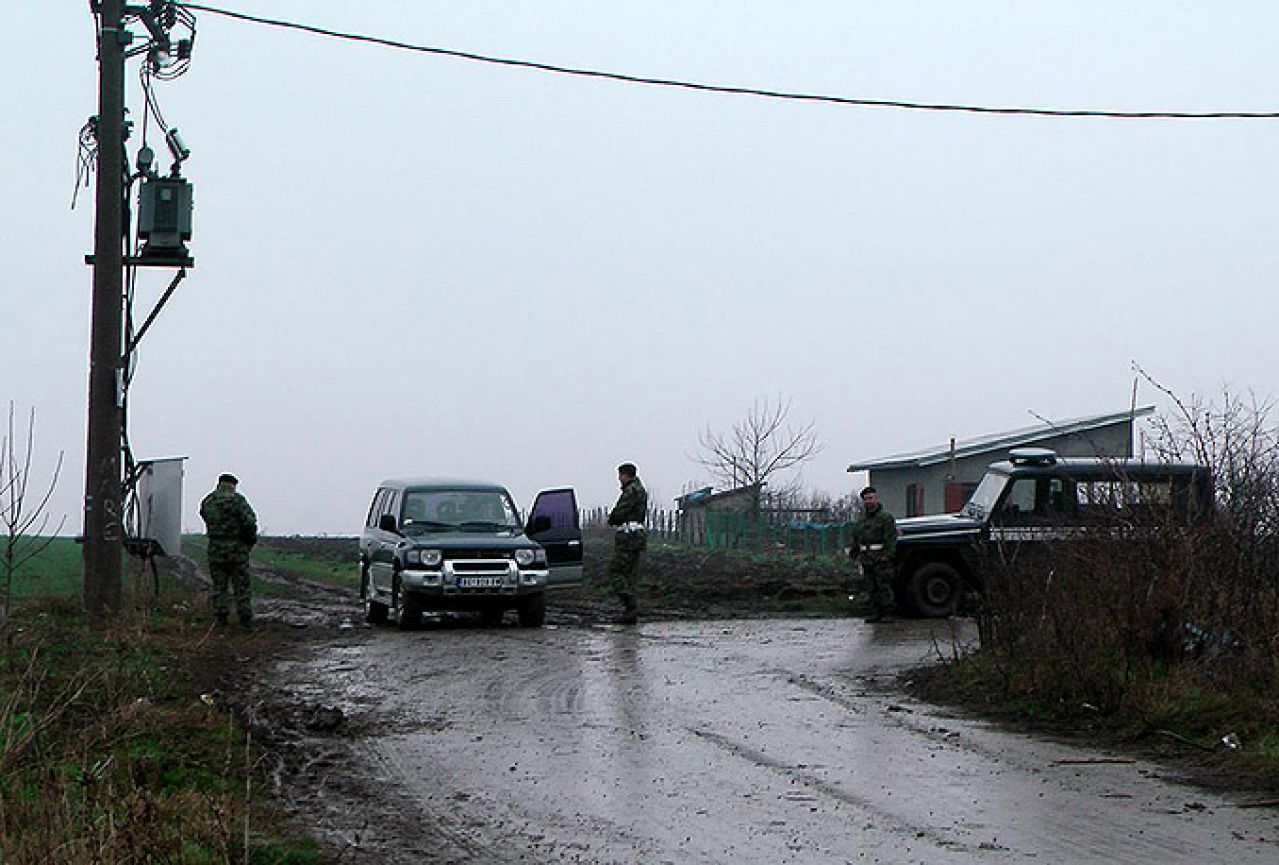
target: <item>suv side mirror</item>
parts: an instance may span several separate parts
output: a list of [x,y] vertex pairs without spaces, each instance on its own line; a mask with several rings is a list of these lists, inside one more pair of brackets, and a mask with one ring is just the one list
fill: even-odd
[[378,526],[380,530],[391,532],[398,532],[397,523],[394,515],[388,513],[380,515]]
[[550,516],[544,515],[540,515],[532,518],[529,522],[526,528],[526,534],[532,535],[547,531],[552,528],[552,521]]

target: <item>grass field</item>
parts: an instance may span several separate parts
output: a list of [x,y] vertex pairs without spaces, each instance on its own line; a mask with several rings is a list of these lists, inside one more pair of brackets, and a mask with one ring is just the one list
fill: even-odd
[[25,541],[31,551],[43,547],[40,553],[17,569],[14,575],[11,589],[14,600],[42,595],[57,596],[68,596],[79,592],[83,583],[83,547],[72,538],[58,537],[54,538],[30,538]]
[[[40,550],[37,555],[18,569],[14,575],[11,596],[14,601],[41,597],[62,598],[78,597],[83,587],[83,547],[72,538],[28,538],[28,550]],[[353,587],[358,585],[355,563],[355,542],[351,539],[349,553],[338,543],[311,542],[307,549],[299,550],[297,540],[263,537],[253,551],[252,558],[256,562],[288,576]],[[195,558],[203,567],[207,542],[203,535],[188,535],[183,538],[182,554]],[[126,589],[132,582],[149,580],[140,560],[125,556],[123,573]],[[287,594],[290,588],[254,578],[254,594]]]
[[[91,617],[81,608],[81,548],[71,540],[57,539],[16,576],[7,619],[0,621],[0,864],[17,865],[57,862],[69,865],[122,865],[137,862],[212,863],[246,862],[256,865],[314,865],[322,860],[314,842],[290,833],[270,805],[252,793],[267,783],[262,754],[237,722],[234,709],[218,697],[223,674],[259,635],[213,635],[205,611],[189,603],[189,591],[163,579],[160,595],[144,606],[128,605],[107,620]],[[137,562],[126,571],[126,595],[136,583]]]

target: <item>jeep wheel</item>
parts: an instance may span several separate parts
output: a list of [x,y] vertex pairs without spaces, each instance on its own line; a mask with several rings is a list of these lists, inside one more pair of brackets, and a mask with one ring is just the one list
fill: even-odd
[[542,627],[545,621],[546,609],[546,601],[544,592],[526,597],[521,601],[517,609],[519,623],[521,627],[534,628]]
[[954,613],[960,600],[962,580],[958,572],[950,565],[938,562],[925,563],[914,571],[905,584],[906,607],[919,615],[930,618],[943,618]]

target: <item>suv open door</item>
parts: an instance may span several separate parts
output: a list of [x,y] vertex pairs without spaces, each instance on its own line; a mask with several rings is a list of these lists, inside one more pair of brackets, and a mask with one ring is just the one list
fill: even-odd
[[579,513],[573,488],[557,488],[540,492],[535,499],[526,528],[526,535],[546,549],[549,568],[548,588],[579,585],[583,578],[583,549]]

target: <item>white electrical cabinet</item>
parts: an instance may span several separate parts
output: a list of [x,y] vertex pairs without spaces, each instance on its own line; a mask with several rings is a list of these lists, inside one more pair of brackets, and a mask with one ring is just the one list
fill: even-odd
[[139,465],[141,471],[136,492],[138,539],[154,542],[154,551],[160,555],[174,556],[180,554],[181,544],[184,463],[186,456],[141,461]]

